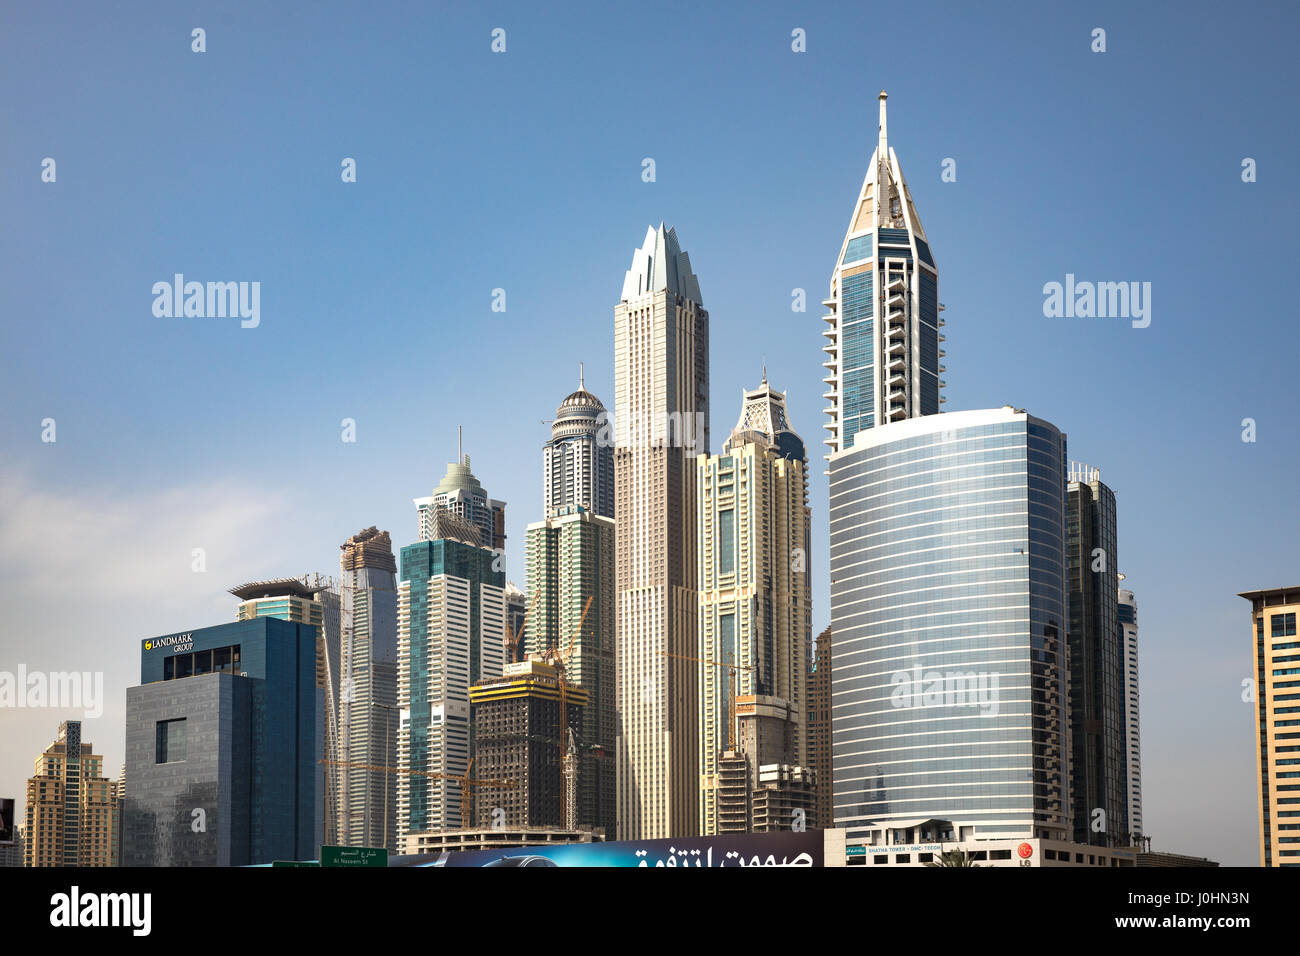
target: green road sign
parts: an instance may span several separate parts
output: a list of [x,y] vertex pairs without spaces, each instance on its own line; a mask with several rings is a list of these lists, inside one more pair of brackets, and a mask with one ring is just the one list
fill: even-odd
[[386,867],[388,863],[388,853],[387,848],[361,847],[322,846],[320,853],[320,865],[327,867],[335,866],[350,867]]
[[319,867],[320,863],[313,861],[273,861],[271,865],[273,868],[278,867]]

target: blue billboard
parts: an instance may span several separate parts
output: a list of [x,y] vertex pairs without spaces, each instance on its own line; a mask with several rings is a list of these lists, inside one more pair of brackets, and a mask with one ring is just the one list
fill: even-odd
[[820,829],[800,832],[753,833],[651,840],[561,844],[484,850],[450,851],[402,858],[393,862],[400,866],[481,867],[723,867],[811,867],[824,865],[824,834]]

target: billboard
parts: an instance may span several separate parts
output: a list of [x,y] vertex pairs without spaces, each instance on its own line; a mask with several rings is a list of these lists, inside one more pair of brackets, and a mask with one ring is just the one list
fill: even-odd
[[825,833],[819,829],[802,832],[751,833],[636,841],[560,844],[485,850],[449,851],[408,858],[400,865],[460,867],[718,867],[726,866],[797,867],[823,866]]
[[14,844],[15,840],[14,822],[15,800],[11,798],[0,798],[0,845],[8,846]]

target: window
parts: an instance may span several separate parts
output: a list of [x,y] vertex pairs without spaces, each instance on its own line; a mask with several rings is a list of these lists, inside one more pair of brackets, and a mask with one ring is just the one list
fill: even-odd
[[734,510],[728,509],[718,513],[718,540],[717,544],[719,556],[718,563],[718,574],[723,575],[734,573],[735,536],[735,520]]
[[1284,614],[1276,614],[1271,616],[1271,637],[1296,636],[1296,614],[1292,612]]
[[186,760],[186,718],[160,721],[156,723],[156,763],[161,764]]

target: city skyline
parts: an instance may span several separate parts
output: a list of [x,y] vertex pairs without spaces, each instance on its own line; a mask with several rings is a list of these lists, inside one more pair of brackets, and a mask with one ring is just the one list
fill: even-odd
[[[190,151],[215,134],[159,90],[143,112],[106,109],[96,95],[74,108],[65,78],[33,91],[44,62],[35,50],[15,50],[0,67],[31,104],[79,118],[57,136],[26,129],[0,144],[4,166],[22,171],[50,153],[60,158],[58,191],[5,179],[0,197],[35,241],[12,243],[5,311],[32,319],[6,327],[4,448],[13,452],[0,479],[0,527],[7,545],[5,595],[18,611],[2,642],[6,659],[33,669],[105,671],[104,716],[84,720],[114,776],[132,651],[139,636],[232,619],[227,585],[305,567],[329,569],[339,540],[371,524],[411,541],[411,494],[431,487],[451,457],[458,422],[483,484],[509,503],[506,576],[522,582],[524,528],[544,514],[534,465],[556,397],[572,387],[572,360],[583,360],[593,394],[614,396],[608,308],[631,241],[646,222],[679,224],[710,292],[714,396],[751,381],[765,353],[771,377],[790,387],[796,427],[816,449],[824,267],[843,231],[843,206],[875,142],[874,92],[888,88],[896,108],[891,133],[930,232],[942,238],[943,298],[950,307],[948,408],[1027,407],[1070,433],[1072,457],[1103,462],[1121,499],[1123,571],[1142,600],[1143,814],[1158,847],[1252,862],[1255,823],[1250,707],[1239,698],[1251,666],[1235,592],[1290,581],[1288,539],[1297,522],[1284,479],[1294,465],[1295,400],[1285,386],[1286,303],[1272,288],[1246,284],[1246,309],[1283,341],[1251,365],[1213,345],[1222,334],[1178,272],[1205,204],[1248,220],[1269,268],[1293,254],[1294,185],[1278,185],[1297,133],[1269,121],[1244,80],[1211,87],[1170,54],[1208,42],[1202,28],[1110,7],[1111,53],[1089,58],[1086,22],[1057,14],[971,19],[936,51],[977,61],[984,82],[963,89],[949,68],[926,80],[903,74],[900,62],[854,63],[830,19],[800,15],[810,35],[807,64],[791,54],[782,17],[736,27],[759,56],[741,75],[753,90],[715,89],[688,116],[703,138],[688,151],[637,129],[615,108],[629,81],[585,92],[584,104],[614,118],[590,182],[575,186],[576,151],[525,159],[451,159],[423,127],[399,150],[390,116],[346,119],[339,137],[299,133],[289,157],[252,159],[236,179]],[[157,319],[148,313],[150,283],[181,271],[201,278],[262,280],[263,325],[248,331],[207,320]],[[1154,324],[1045,318],[1041,287],[1067,277],[1152,280],[1157,290]],[[258,241],[230,256],[241,224],[203,196],[204,182],[256,209],[275,244],[305,228],[293,204],[309,197],[308,222],[379,217],[394,229],[390,245],[316,243],[298,254]],[[20,795],[24,766],[70,711],[0,712],[15,754],[0,760],[0,795]],[[488,92],[449,110],[462,125],[479,110],[502,117],[491,155],[538,136],[526,108],[558,109],[545,95],[504,108]],[[552,277],[541,267],[503,260],[499,244],[555,225],[583,275]],[[814,630],[828,623],[826,479],[810,467]],[[512,83],[575,23],[545,24],[518,11],[509,17]],[[123,173],[154,110],[178,115],[182,127],[151,160],[177,178],[158,183]],[[317,75],[303,51],[283,48],[283,21],[266,14],[275,41],[237,36],[258,83],[269,59]],[[434,348],[468,350],[486,331],[499,343],[492,377],[447,363],[423,375]],[[799,114],[809,134],[788,145],[741,117],[753,99]],[[109,74],[174,42],[165,23],[96,56]],[[1009,37],[1032,47],[1029,64],[1049,78],[1054,106],[996,62]],[[207,221],[152,240],[120,203],[157,196],[162,221]],[[1230,403],[1204,394],[1193,368],[1213,355],[1244,383]],[[98,560],[69,595],[56,546],[73,536]],[[986,264],[992,221],[1023,258],[1018,285]],[[265,414],[292,415],[300,426],[271,453],[247,422]],[[222,100],[270,142],[273,117],[237,87]],[[85,212],[128,220],[112,246],[74,232]],[[438,221],[462,243],[460,273],[437,265],[448,250],[418,236]],[[495,197],[443,200],[448,178],[506,184]],[[480,241],[469,226],[522,201],[525,188],[542,195]],[[338,159],[357,153],[362,213],[337,181]],[[1215,490],[1213,509],[1193,528],[1182,523],[1186,503],[1203,499],[1206,482]],[[391,387],[359,394],[344,365],[353,362]],[[286,454],[311,465],[306,482],[289,486],[280,473]],[[851,77],[861,90],[848,109],[820,101]],[[707,90],[713,69],[681,55],[687,78]],[[595,46],[624,23],[615,17],[577,34]],[[1120,171],[1107,161],[1116,141],[1142,147]],[[449,25],[477,42],[488,26],[456,14]],[[348,336],[383,315],[388,331],[347,346]],[[225,24],[208,57],[229,56],[237,25]],[[697,18],[714,45],[724,18],[705,10]],[[1260,182],[1239,180],[1244,156],[1260,157]],[[279,367],[290,345],[305,349],[303,370]],[[1211,111],[1227,126],[1212,145],[1201,120]],[[24,10],[38,36],[54,37],[54,22]],[[733,410],[715,400],[715,434],[729,426]],[[53,447],[38,441],[44,417],[59,423]],[[349,48],[333,32],[319,39],[335,58]],[[135,184],[120,199],[95,195],[120,180]],[[1244,418],[1259,421],[1258,442],[1241,441]],[[410,66],[417,48],[397,39],[397,61]],[[356,421],[358,442],[339,441],[343,418]],[[192,97],[200,79],[182,71],[176,85]],[[490,292],[505,288],[508,310],[492,313]],[[471,317],[466,330],[441,331],[448,316]],[[1126,102],[1134,82],[1151,92],[1140,106]],[[793,288],[806,290],[807,311],[791,312]],[[657,181],[640,179],[645,156],[656,158]],[[346,285],[318,262],[343,260]],[[762,228],[750,207],[758,194],[768,203]],[[946,157],[957,160],[956,182],[940,180]],[[396,198],[414,188],[415,210],[399,208]],[[1213,786],[1197,792],[1207,764],[1215,765]],[[836,142],[807,148],[830,127]],[[416,154],[437,157],[430,177]],[[131,553],[108,561],[125,536]],[[708,130],[704,109],[726,117]],[[168,69],[192,68],[175,53]]]

